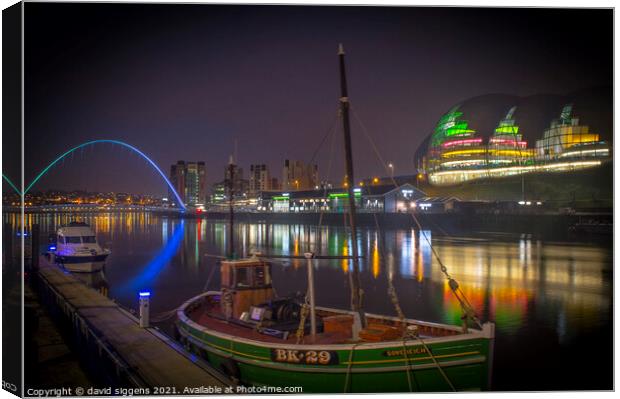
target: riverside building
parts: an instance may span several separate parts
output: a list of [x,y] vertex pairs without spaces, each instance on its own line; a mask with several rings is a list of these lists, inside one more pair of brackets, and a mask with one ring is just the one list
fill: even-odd
[[285,159],[282,174],[282,190],[312,190],[319,187],[318,165],[314,164],[313,165],[304,163],[303,161]]
[[[195,162],[182,160],[171,166],[170,173],[170,181],[186,206],[195,207],[204,207],[207,201],[206,169],[205,162],[201,161]],[[171,202],[175,197],[170,191],[169,196]]]
[[535,172],[563,172],[598,166],[611,159],[611,149],[608,143],[599,139],[599,135],[589,131],[589,126],[579,124],[579,118],[572,117],[572,104],[567,104],[563,108],[559,119],[552,120],[550,127],[543,132],[541,139],[537,140],[535,148],[528,148],[528,143],[524,138],[514,115],[517,107],[512,106],[487,139],[470,126],[467,120],[462,119],[463,115],[458,106],[454,107],[440,119],[431,136],[422,144],[428,146],[426,151],[418,150],[415,157],[419,172],[433,185],[452,185],[476,179],[496,178]]
[[[335,189],[326,189],[280,192],[260,192],[257,198],[256,207],[257,211],[284,213],[309,213],[328,212],[339,213],[348,212],[348,192],[342,188]],[[354,195],[358,212],[377,212],[381,213],[398,212],[407,212],[415,207],[414,203],[417,199],[425,197],[425,193],[408,183],[399,186],[389,185],[355,187]]]
[[260,191],[266,191],[272,189],[271,184],[271,179],[268,166],[264,164],[250,164],[249,189],[249,193],[254,194]]

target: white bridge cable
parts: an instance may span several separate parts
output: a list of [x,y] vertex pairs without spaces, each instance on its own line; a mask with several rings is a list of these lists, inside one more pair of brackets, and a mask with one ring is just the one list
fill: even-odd
[[[432,243],[423,229],[418,219],[413,212],[410,214],[421,235],[427,243],[432,253],[439,264],[442,272],[445,276],[449,283],[450,288],[459,302],[464,313],[463,317],[471,319],[482,330],[482,325],[470,303],[460,288],[458,283],[449,273]],[[374,151],[386,173],[390,178],[394,186],[399,187],[393,175],[389,173],[389,168],[383,157],[381,155],[374,141],[370,135],[365,125],[358,116],[353,107],[351,105],[350,108],[351,112],[361,127],[365,135],[369,141]]]

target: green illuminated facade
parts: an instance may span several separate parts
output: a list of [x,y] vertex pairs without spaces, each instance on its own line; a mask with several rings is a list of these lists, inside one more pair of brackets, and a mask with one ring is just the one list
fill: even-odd
[[588,126],[579,125],[579,119],[572,116],[572,104],[567,104],[562,110],[559,118],[552,121],[551,126],[545,130],[542,139],[536,141],[536,148],[528,148],[515,117],[516,106],[511,107],[488,138],[478,134],[463,117],[464,113],[459,110],[460,106],[455,106],[440,118],[429,140],[427,153],[422,157],[423,162],[418,164],[419,173],[428,174],[428,181],[433,184],[442,185],[458,184],[465,181],[493,177],[500,177],[535,172],[563,171],[598,166],[602,162],[610,159],[610,149],[607,143],[599,141],[599,135],[589,132]]
[[451,169],[463,164],[472,165],[484,164],[484,149],[481,144],[483,139],[477,136],[475,130],[470,128],[467,120],[462,120],[463,112],[459,111],[459,106],[455,106],[449,112],[442,116],[434,130],[430,144],[428,162],[428,167],[431,171],[447,169]]

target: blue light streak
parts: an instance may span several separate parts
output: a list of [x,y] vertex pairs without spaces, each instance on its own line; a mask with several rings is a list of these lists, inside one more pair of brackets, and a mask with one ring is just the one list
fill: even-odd
[[176,227],[172,236],[159,252],[142,270],[139,275],[130,280],[118,289],[121,291],[137,288],[141,292],[146,292],[150,290],[155,279],[166,266],[178,251],[184,235],[184,220],[181,220],[180,224]]

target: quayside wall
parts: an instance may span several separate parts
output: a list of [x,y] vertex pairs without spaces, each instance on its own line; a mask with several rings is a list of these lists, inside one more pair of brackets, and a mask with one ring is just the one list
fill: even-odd
[[88,374],[97,378],[100,386],[116,388],[140,388],[147,389],[149,394],[157,394],[162,387],[168,387],[168,391],[162,391],[158,394],[182,394],[185,388],[218,387],[222,389],[234,385],[218,372],[189,354],[181,346],[153,328],[141,328],[137,319],[110,299],[86,285],[69,273],[55,265],[49,264],[45,258],[41,256],[37,276],[35,286],[41,302],[71,348],[79,357],[80,363]]

